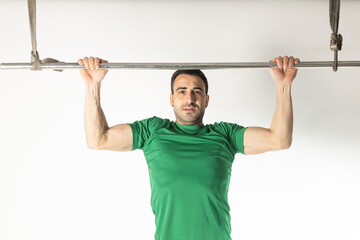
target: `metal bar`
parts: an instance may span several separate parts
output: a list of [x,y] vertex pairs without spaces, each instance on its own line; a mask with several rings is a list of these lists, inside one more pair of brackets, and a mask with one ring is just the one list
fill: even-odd
[[[268,62],[229,62],[221,63],[216,63],[101,63],[99,68],[108,69],[143,69],[166,70],[189,69],[220,69],[243,68],[272,68],[277,67],[276,63]],[[69,69],[78,69],[85,68],[77,63],[45,63],[41,64],[42,69],[64,70]],[[309,61],[307,62],[301,62],[298,64],[294,65],[294,67],[299,68],[333,68],[333,61]],[[0,70],[17,70],[32,69],[32,63],[0,63]],[[338,64],[339,67],[360,67],[360,61],[339,61]]]
[[36,0],[28,0],[28,10],[29,16],[30,30],[31,36],[32,50],[34,57],[37,53],[37,49],[36,32]]

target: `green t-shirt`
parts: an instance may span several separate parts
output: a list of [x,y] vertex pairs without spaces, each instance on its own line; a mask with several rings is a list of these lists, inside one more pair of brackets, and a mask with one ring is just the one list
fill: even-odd
[[231,240],[230,208],[227,199],[232,165],[236,153],[244,154],[243,137],[246,128],[238,125],[224,122],[198,126],[191,126],[181,125],[167,119],[154,117],[138,121],[130,124],[133,134],[133,150],[142,149],[146,159],[149,172],[151,191],[151,205],[155,218],[156,231],[154,240]]

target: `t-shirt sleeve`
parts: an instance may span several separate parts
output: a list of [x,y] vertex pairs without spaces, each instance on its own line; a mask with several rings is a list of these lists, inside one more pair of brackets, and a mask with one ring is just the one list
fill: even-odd
[[134,122],[129,124],[132,130],[133,140],[133,144],[132,151],[138,149],[142,149],[148,140],[154,132],[163,126],[166,122],[166,120],[154,116],[154,117],[141,120],[137,121]]
[[222,125],[232,145],[235,150],[236,154],[237,153],[245,154],[244,149],[244,133],[247,128],[237,124],[221,122],[220,125]]

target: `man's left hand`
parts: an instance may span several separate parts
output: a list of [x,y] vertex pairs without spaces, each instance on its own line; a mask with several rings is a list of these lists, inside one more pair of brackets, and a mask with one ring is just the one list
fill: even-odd
[[294,59],[294,57],[290,56],[290,58],[286,56],[282,57],[280,56],[276,58],[275,58],[269,62],[276,62],[278,67],[279,68],[270,68],[270,73],[272,77],[277,85],[279,84],[284,85],[282,84],[287,84],[291,85],[291,84],[295,77],[297,73],[297,69],[292,67],[294,64],[298,64],[300,61],[298,58]]

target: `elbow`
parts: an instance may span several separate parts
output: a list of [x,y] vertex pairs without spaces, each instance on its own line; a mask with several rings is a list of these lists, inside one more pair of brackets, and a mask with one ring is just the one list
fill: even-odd
[[91,139],[87,139],[87,145],[89,149],[96,150],[104,150],[106,149],[106,145],[105,147],[107,137],[108,136],[104,135],[102,137],[90,140]]
[[97,145],[87,144],[87,147],[92,150],[99,150],[99,147]]
[[276,148],[276,150],[286,150],[290,148],[292,143],[292,139],[291,137],[287,139],[284,139],[277,141]]
[[291,141],[288,141],[282,144],[284,145],[280,146],[282,147],[281,150],[286,150],[290,148],[292,143]]
[[87,141],[87,147],[92,150],[101,150],[100,146],[101,145],[94,142]]

